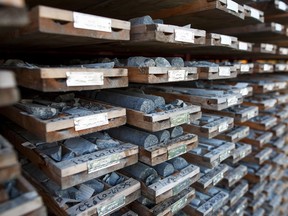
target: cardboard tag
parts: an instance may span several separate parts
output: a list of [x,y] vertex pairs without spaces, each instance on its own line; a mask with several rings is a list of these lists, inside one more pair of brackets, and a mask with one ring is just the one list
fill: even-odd
[[66,82],[67,86],[87,86],[100,85],[104,85],[104,76],[102,72],[66,72],[67,79]]
[[91,128],[104,125],[109,124],[108,118],[108,114],[106,113],[98,113],[100,114],[95,114],[86,116],[78,117],[74,118],[74,123],[75,131],[77,131]]
[[107,215],[117,209],[120,208],[120,207],[125,205],[125,196],[123,196],[118,199],[113,201],[111,201],[106,205],[103,206],[101,205],[97,208],[98,216],[102,216]]
[[229,47],[232,43],[232,38],[229,36],[224,35],[220,35],[220,43],[224,45],[229,45]]
[[168,70],[168,81],[179,81],[186,80],[188,75],[188,71],[184,70]]
[[280,24],[276,23],[274,23],[275,29],[277,31],[281,32],[284,28],[284,26]]
[[243,42],[239,42],[238,46],[239,50],[248,50],[248,43]]
[[111,19],[93,15],[76,12],[73,12],[73,18],[74,22],[73,24],[74,28],[86,29],[91,30],[96,30],[106,32],[112,32],[112,30],[111,23],[112,23]]
[[223,122],[225,123],[220,124],[218,128],[219,133],[220,133],[227,130],[229,126],[227,122]]
[[171,128],[172,127],[173,127],[184,124],[189,123],[189,113],[185,113],[172,117],[170,117]]
[[287,4],[286,3],[282,1],[278,1],[278,8],[281,10],[286,11],[287,9]]
[[232,106],[236,104],[237,104],[238,100],[236,96],[232,96],[234,97],[227,98],[227,102],[228,106]]
[[249,72],[250,69],[249,64],[241,64],[240,69],[241,72]]
[[238,4],[235,2],[231,0],[227,0],[227,9],[231,10],[237,13],[238,13]]
[[173,158],[183,154],[187,152],[187,147],[186,145],[183,145],[179,146],[179,147],[168,150],[168,160],[172,159]]
[[110,167],[120,163],[120,160],[121,158],[119,154],[115,154],[117,155],[112,155],[104,158],[96,159],[98,160],[87,161],[87,166],[88,174],[104,169],[108,167]]
[[251,7],[250,9],[249,7],[250,11],[250,16],[256,19],[260,20],[260,11],[255,9]]
[[244,88],[240,90],[240,94],[243,96],[244,96],[248,95],[249,91],[248,92],[248,88]]
[[273,51],[274,47],[272,44],[265,44],[265,50],[271,52]]
[[225,76],[226,77],[231,75],[230,67],[219,67],[219,76]]
[[173,204],[172,203],[171,210],[172,214],[174,214],[184,207],[185,207],[185,206],[187,202],[187,198],[186,196],[182,198]]
[[194,43],[194,32],[188,30],[180,29],[175,29],[175,41],[183,42]]

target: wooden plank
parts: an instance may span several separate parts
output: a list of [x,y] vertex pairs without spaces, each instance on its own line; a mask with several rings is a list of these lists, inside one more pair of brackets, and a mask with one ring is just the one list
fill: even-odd
[[227,161],[229,163],[235,164],[237,163],[248,155],[250,155],[252,151],[252,146],[244,143],[236,143],[236,147],[232,152],[232,158],[228,158]]
[[249,131],[250,131],[249,127],[245,126],[234,126],[232,129],[218,135],[214,138],[230,142],[236,143],[238,142],[249,135]]
[[245,122],[241,123],[238,124],[243,125],[249,126],[252,129],[258,130],[262,130],[264,131],[268,130],[277,124],[277,118],[272,116],[266,115],[260,115],[262,116],[255,117]]
[[271,148],[264,148],[264,149],[257,151],[253,151],[252,154],[249,155],[243,159],[243,161],[251,163],[255,163],[259,165],[262,165],[265,161],[269,160],[270,157],[273,151]]
[[249,133],[248,137],[244,138],[241,142],[250,144],[251,145],[255,147],[260,149],[264,147],[265,147],[265,145],[269,143],[273,136],[274,135],[270,132],[254,130],[250,130],[250,135]]
[[269,175],[272,169],[272,166],[267,164],[264,164],[264,165],[260,167],[256,170],[253,171],[255,172],[251,172],[249,165],[248,168],[248,173],[244,178],[248,180],[249,182],[253,183],[257,183],[265,180]]
[[228,188],[232,187],[234,185],[242,179],[248,172],[247,167],[242,165],[240,165],[234,168],[230,167],[229,167],[227,171],[224,176],[223,180],[220,183],[220,185],[223,185]]
[[233,66],[219,66],[217,67],[199,67],[199,79],[215,80],[222,79],[226,79],[233,78],[237,77],[237,71],[235,67]]
[[247,181],[246,180],[242,180],[234,186],[230,192],[229,197],[229,203],[228,201],[229,206],[233,206],[237,203],[240,198],[241,200],[241,197],[245,197],[244,196],[248,190],[249,189],[249,185]]

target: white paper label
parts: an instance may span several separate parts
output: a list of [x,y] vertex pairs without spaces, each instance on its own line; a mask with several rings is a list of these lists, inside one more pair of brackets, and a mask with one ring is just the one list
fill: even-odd
[[227,9],[231,10],[237,13],[238,13],[238,4],[235,2],[231,0],[227,0]]
[[250,8],[250,10],[251,14],[250,12],[251,17],[252,17],[259,20],[260,18],[260,12],[257,10],[253,8]]
[[87,169],[89,174],[106,168],[109,167],[113,166],[120,163],[121,156],[119,155],[112,155],[110,156],[96,160],[88,161],[87,164]]
[[223,122],[225,123],[220,124],[218,129],[219,133],[220,133],[228,129],[228,125],[229,126],[227,122]]
[[242,50],[248,50],[248,43],[243,42],[239,42],[239,49]]
[[272,69],[271,68],[272,66],[268,64],[264,64],[263,69],[264,71],[268,71]]
[[73,12],[74,26],[74,28],[86,29],[91,30],[95,30],[107,32],[112,32],[112,30],[111,23],[112,23],[111,19],[97,16],[93,15],[76,12]]
[[255,117],[255,112],[253,111],[251,111],[247,113],[247,118],[250,119],[254,117]]
[[67,86],[88,86],[99,85],[103,85],[104,83],[104,76],[102,72],[66,72],[67,79],[66,82]]
[[221,180],[222,180],[224,176],[222,172],[218,174],[212,179],[212,184],[215,185]]
[[284,82],[280,82],[275,84],[277,85],[279,89],[283,89],[286,88],[286,83]]
[[274,23],[275,29],[276,31],[280,31],[281,32],[284,28],[284,26],[280,24],[276,23]]
[[274,84],[266,84],[266,86],[267,90],[272,91],[274,87]]
[[229,76],[231,75],[230,67],[219,67],[219,76],[226,76],[224,77]]
[[274,46],[271,44],[266,44],[265,46],[265,50],[269,51],[269,52],[273,51]]
[[194,43],[194,32],[182,29],[175,29],[175,41],[186,42],[190,43]]
[[249,72],[250,67],[249,66],[248,64],[242,64],[240,68],[241,71],[244,72]]
[[236,104],[237,104],[238,100],[236,96],[234,96],[230,98],[227,98],[227,102],[228,106],[232,106]]
[[226,45],[231,45],[232,43],[232,38],[229,36],[224,35],[220,35],[221,42],[220,40],[221,44]]
[[244,96],[248,95],[249,91],[248,92],[248,88],[244,88],[240,90],[240,94],[243,96]]
[[284,64],[277,64],[276,67],[278,71],[282,71],[286,70],[286,65]]
[[288,49],[286,48],[279,48],[280,54],[284,55],[288,55]]
[[278,4],[278,8],[281,10],[286,11],[287,9],[287,4],[281,1],[279,1]]
[[168,81],[181,81],[187,79],[188,72],[185,70],[168,70]]
[[98,113],[100,114],[95,114],[86,116],[78,117],[74,118],[74,123],[75,131],[77,131],[91,128],[108,124],[109,123],[108,118],[108,114],[106,113]]
[[246,135],[246,131],[244,130],[239,132],[237,137],[240,138],[244,138]]

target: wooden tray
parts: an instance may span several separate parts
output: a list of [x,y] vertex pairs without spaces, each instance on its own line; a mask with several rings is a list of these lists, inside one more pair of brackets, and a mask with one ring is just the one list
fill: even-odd
[[277,118],[272,116],[266,115],[260,115],[262,116],[255,117],[245,122],[239,124],[248,126],[252,129],[266,131],[268,130],[277,124]]
[[264,99],[253,97],[255,98],[250,98],[244,99],[243,104],[243,105],[250,106],[257,106],[261,111],[263,110],[265,110],[263,111],[268,110],[272,108],[276,105],[277,101],[276,99]]
[[275,64],[274,65],[274,72],[287,72],[288,70],[288,64],[284,63],[277,63]]
[[268,131],[273,133],[273,136],[279,137],[283,135],[287,130],[287,126],[283,123],[280,123],[278,124],[273,127],[269,129],[270,130]]
[[[128,178],[124,176],[125,180],[123,183],[118,184],[113,187],[105,183],[104,191],[86,200],[76,204],[70,207],[65,204],[63,206],[63,200],[59,197],[60,198],[53,197],[53,194],[49,192],[45,186],[41,184],[39,176],[37,177],[35,173],[31,173],[35,167],[31,167],[30,164],[23,166],[25,176],[28,178],[31,183],[35,186],[42,197],[45,203],[52,212],[56,215],[95,215],[99,216],[114,212],[127,205],[135,200],[140,197],[140,183],[132,178]],[[42,176],[44,175],[39,169],[38,171]],[[50,180],[47,176],[45,180]]]
[[129,82],[153,84],[158,83],[166,83],[171,82],[188,81],[197,80],[198,78],[198,73],[199,69],[195,67],[125,67],[129,70],[128,71]]
[[217,116],[213,115],[203,114],[201,118],[198,120],[189,124],[187,124],[183,125],[184,132],[185,131],[191,133],[197,134],[199,136],[208,138],[212,138],[228,130],[233,128],[234,125],[233,118],[227,117]]
[[238,63],[240,64],[234,64],[235,68],[236,67],[238,74],[238,75],[241,74],[252,74],[253,72],[254,67],[254,63],[245,63],[247,64],[241,63],[242,64]]
[[249,189],[245,196],[247,196],[250,200],[254,200],[258,198],[256,197],[260,197],[258,196],[263,193],[264,190],[266,185],[268,184],[267,180],[264,181],[256,183],[251,183],[249,187]]
[[130,22],[87,14],[43,6],[35,6],[30,12],[30,16],[31,24],[18,31],[10,32],[9,35],[3,36],[3,40],[11,45],[17,46],[17,48],[23,47],[36,48],[56,48],[74,46],[99,44],[114,41],[125,41],[130,39]]
[[[252,200],[249,200],[249,204],[247,210],[248,211],[252,213],[252,214],[256,214],[257,212],[257,216],[259,214],[258,209],[260,209],[263,205],[264,204],[266,199],[267,199],[267,196],[264,194],[260,194],[259,196]],[[265,214],[266,213],[264,209],[263,208],[264,212],[264,216]],[[261,210],[260,214],[260,216],[262,212]]]
[[234,49],[237,49],[238,47],[238,38],[232,36],[220,34],[214,33],[207,33],[206,40],[206,45],[213,46],[221,46],[230,48]]
[[235,148],[232,152],[232,157],[227,159],[226,161],[229,163],[234,164],[236,164],[237,163],[248,155],[250,155],[252,151],[252,146],[248,144],[242,143],[236,143]]
[[252,52],[254,48],[254,43],[251,43],[238,40],[238,50],[241,51],[248,52]]
[[20,166],[18,163],[18,161],[16,153],[10,143],[1,135],[0,136],[0,147],[1,145],[0,152],[0,182],[2,183],[15,178],[16,177],[20,175]]
[[253,153],[249,155],[243,159],[243,161],[253,163],[257,163],[255,164],[261,165],[268,160],[269,160],[271,153],[272,155],[273,149],[269,148],[264,148],[264,149],[257,151],[258,150],[251,152]]
[[201,89],[194,88],[174,87],[170,86],[166,87],[154,86],[148,86],[144,88],[144,93],[152,94],[164,97],[167,102],[170,102],[177,99],[180,99],[186,102],[201,106],[202,108],[215,110],[221,110],[234,105],[241,104],[243,100],[242,96],[240,94],[230,93],[226,91],[215,90]]
[[[191,164],[190,165],[186,167],[180,171],[176,171],[172,174],[169,176],[161,178],[160,180],[148,186],[144,183],[146,182],[141,182],[141,192],[144,197],[146,197],[153,202],[153,203],[158,204],[178,194],[185,189],[189,188],[188,187],[199,179],[199,171],[200,173],[199,167]],[[123,170],[121,171],[124,175],[129,176],[135,178],[135,177],[128,173]]]
[[[114,107],[109,105],[94,101],[86,100],[80,100],[80,102],[86,102],[91,104],[100,105],[106,108],[105,110],[95,111],[95,114],[78,117],[67,116],[46,120],[42,120],[15,107],[1,108],[0,113],[13,121],[37,136],[43,140],[47,142],[52,142],[79,136],[90,133],[124,125],[126,122],[126,111],[124,108]],[[106,120],[99,121],[104,118]],[[86,128],[88,129],[81,129]]]
[[[206,167],[211,168],[213,168],[217,166],[223,161],[231,156],[232,152],[235,148],[235,144],[233,143],[212,139],[203,139],[199,141],[199,147],[183,155],[184,158],[189,162],[197,165]],[[199,148],[202,152],[198,152]],[[207,148],[209,147],[210,149]]]
[[198,67],[199,73],[199,79],[215,80],[222,79],[228,79],[237,77],[237,71],[236,67],[232,66],[219,66],[217,67]]
[[[17,102],[18,101],[20,97],[17,87],[16,81],[14,75],[14,74],[12,71],[0,70],[0,107],[4,106],[8,106],[13,104]],[[0,13],[1,15],[1,11],[0,9]]]
[[269,143],[271,140],[273,136],[274,135],[270,132],[262,131],[253,130],[250,130],[252,134],[252,132],[253,132],[255,136],[253,137],[247,136],[249,137],[244,138],[241,142],[247,143],[255,147],[260,149],[261,148],[265,147],[265,145]]
[[256,63],[258,62],[254,63],[254,68],[253,72],[256,73],[273,73],[274,71],[274,66],[273,64],[265,63]]
[[248,172],[247,167],[243,165],[240,165],[234,168],[230,166],[224,176],[224,177],[220,183],[220,185],[222,185],[226,187],[227,188],[229,188],[233,186],[241,180]]
[[[33,213],[35,211],[43,206],[42,198],[38,195],[35,189],[24,177],[20,176],[16,178],[16,185],[17,189],[21,192],[21,195],[15,198],[0,204],[0,214],[4,216],[17,215],[29,215]],[[44,212],[39,212],[42,213],[37,215],[43,216],[47,215],[46,214],[45,210]]]
[[185,133],[181,136],[170,140],[166,143],[160,143],[159,145],[148,148],[139,147],[139,161],[140,161],[147,164],[151,166],[154,166],[161,163],[181,155],[197,147],[198,145],[198,136],[193,134],[187,133]]
[[244,178],[248,180],[248,181],[252,183],[256,183],[264,181],[270,174],[270,173],[272,170],[273,169],[272,165],[266,164],[262,165],[255,173],[250,173],[248,168],[248,173]]
[[132,210],[140,215],[151,216],[160,216],[173,215],[182,209],[188,204],[192,201],[191,200],[195,197],[195,191],[193,188],[189,187],[189,188],[185,189],[177,195],[174,196],[169,198],[155,206],[151,208],[149,208],[143,205],[136,201],[130,204],[130,206],[129,206]]
[[245,180],[240,180],[240,182],[233,186],[231,190],[230,189],[229,200],[228,205],[230,206],[234,206],[239,200],[242,196],[243,198],[247,191],[248,193],[249,186],[248,182]]
[[250,128],[246,126],[234,126],[232,129],[218,135],[214,138],[230,142],[236,143],[238,142],[249,135]]
[[276,54],[277,53],[277,49],[278,49],[277,45],[272,44],[268,43],[257,43],[255,44],[254,44],[253,48],[253,52],[260,53],[272,54]]
[[193,206],[190,204],[186,206],[183,210],[186,214],[190,215],[203,216],[210,215],[214,215],[214,211],[215,213],[216,211],[227,203],[229,199],[229,194],[221,190],[219,190],[219,192],[213,196],[207,195],[209,194],[203,194],[207,196],[207,198],[206,200],[202,200],[201,199],[199,196],[200,192],[196,192],[196,198],[199,199],[203,202],[200,206]]
[[233,206],[230,207],[225,213],[225,214],[230,215],[244,215],[245,209],[247,208],[248,204],[248,198],[244,197],[241,197],[239,201]]
[[9,68],[14,70],[17,79],[17,83],[21,86],[32,89],[45,92],[58,92],[90,90],[113,88],[128,87],[128,74],[127,69],[121,68],[106,69],[106,68],[97,69],[85,68],[71,68],[67,67],[63,68],[48,68],[43,67],[39,68]]
[[37,148],[38,139],[31,135],[25,130],[15,125],[11,125],[4,132],[19,152],[30,160],[63,189],[65,189],[95,178],[131,165],[137,163],[138,159],[138,146],[127,143],[121,143],[120,147],[115,147],[102,150],[76,157],[72,159],[57,162],[45,154],[41,152],[39,145]]
[[199,180],[196,182],[195,182],[193,186],[198,190],[201,191],[206,191],[217,184],[223,179],[225,175],[228,170],[228,166],[225,164],[219,164],[219,165],[212,169],[207,169],[211,171],[206,172],[208,173],[201,172],[201,176]]
[[205,110],[205,113],[208,113],[218,115],[231,117],[234,119],[234,123],[241,123],[249,120],[257,116],[258,116],[259,110],[258,112],[258,108],[259,107],[238,105],[239,106],[235,106],[218,111],[210,110]]

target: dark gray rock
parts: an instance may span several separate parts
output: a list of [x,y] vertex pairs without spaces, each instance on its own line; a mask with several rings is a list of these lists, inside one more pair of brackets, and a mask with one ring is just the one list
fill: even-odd
[[76,154],[77,156],[85,154],[94,152],[98,150],[96,145],[92,143],[87,140],[80,137],[78,137],[74,138],[68,139],[64,141],[63,146]]
[[181,170],[188,166],[189,165],[187,161],[183,158],[181,157],[177,157],[172,159],[168,161],[167,162],[171,164],[172,164],[175,170]]
[[168,57],[170,58],[166,58],[170,63],[172,67],[183,67],[185,66],[184,61],[181,57]]
[[160,176],[165,177],[166,177],[173,174],[175,170],[174,169],[173,165],[169,163],[165,162],[162,163],[157,165],[153,167],[158,173]]
[[34,116],[43,120],[46,120],[54,117],[58,114],[58,110],[52,107],[45,106],[36,104],[28,103],[17,103],[15,106],[24,111]]
[[132,67],[155,67],[156,65],[155,61],[153,59],[145,57],[139,56],[135,56],[137,57],[129,57],[127,62],[127,66]]
[[131,26],[138,25],[142,25],[142,24],[146,25],[150,24],[154,24],[154,22],[152,18],[148,15],[146,15],[146,16],[134,18],[129,20],[131,24]]
[[179,136],[183,135],[184,131],[182,127],[181,126],[177,126],[173,128],[171,128],[169,129],[170,135],[172,139],[175,138],[179,137]]
[[157,58],[153,58],[155,62],[157,68],[158,67],[171,67],[171,65],[168,60],[162,57],[155,57]]
[[165,143],[170,139],[170,132],[167,130],[161,130],[163,131],[154,132],[151,134],[155,135],[158,139],[161,144],[162,142]]

